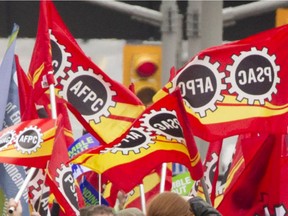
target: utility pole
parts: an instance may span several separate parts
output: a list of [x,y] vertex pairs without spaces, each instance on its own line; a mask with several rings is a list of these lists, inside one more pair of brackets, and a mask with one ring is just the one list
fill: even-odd
[[200,51],[206,48],[217,45],[221,45],[223,38],[223,18],[222,14],[223,6],[223,0],[213,1],[199,1],[188,1],[186,29],[187,38],[188,42],[188,58],[190,59]]
[[[188,59],[187,61],[193,57],[202,50],[209,47],[218,45],[222,44],[223,28],[223,18],[222,14],[223,6],[223,0],[213,1],[206,1],[188,1],[186,29],[187,38],[188,42]],[[200,139],[196,139],[196,141],[202,160],[206,159],[205,158],[208,147],[208,143],[205,141]]]
[[162,34],[162,76],[161,83],[163,87],[169,80],[170,72],[171,67],[178,67],[180,62],[180,56],[182,44],[182,19],[182,15],[179,14],[177,2],[174,0],[168,1],[162,0],[160,11],[162,14],[161,32]]

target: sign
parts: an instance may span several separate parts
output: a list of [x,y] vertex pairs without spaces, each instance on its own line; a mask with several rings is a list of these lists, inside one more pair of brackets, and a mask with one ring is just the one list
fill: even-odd
[[193,185],[194,181],[191,179],[190,174],[189,172],[185,172],[178,175],[174,176],[173,175],[172,182],[172,191],[181,195],[185,196],[189,195],[191,189]]

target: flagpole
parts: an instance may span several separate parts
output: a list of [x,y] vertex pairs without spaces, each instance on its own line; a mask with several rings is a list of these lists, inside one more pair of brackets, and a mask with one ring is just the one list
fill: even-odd
[[203,176],[200,180],[202,186],[206,201],[208,204],[212,205],[208,190],[207,186],[205,182],[204,177]]
[[[29,169],[29,172],[24,181],[21,187],[16,195],[14,199],[16,203],[18,203],[21,197],[24,192],[24,191],[26,188],[26,187],[31,179],[33,175],[36,170],[36,169],[37,168],[33,167]],[[13,214],[14,210],[15,212],[15,207],[10,207],[8,211],[9,214]]]
[[165,183],[167,171],[167,163],[163,163],[162,165],[161,174],[160,189],[160,193],[164,192],[165,188]]
[[[50,84],[49,87],[50,96],[51,110],[52,114],[52,118],[56,120],[57,118],[56,102],[55,91],[55,89],[54,84]],[[53,71],[49,72],[48,73],[48,74],[53,76]]]
[[146,213],[146,203],[145,198],[144,185],[142,184],[140,184],[139,187],[141,199],[141,203],[142,211],[145,215]]
[[101,180],[101,174],[98,174],[98,195],[99,205],[103,204],[101,202],[101,192],[102,194],[101,185],[102,185]]

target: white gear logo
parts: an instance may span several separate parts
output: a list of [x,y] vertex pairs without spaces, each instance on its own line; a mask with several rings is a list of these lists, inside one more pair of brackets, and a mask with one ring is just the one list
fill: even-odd
[[[211,194],[212,190],[212,184],[213,178],[212,180],[210,174],[215,173],[215,166],[218,160],[218,157],[216,153],[215,152],[211,154],[212,159],[211,160],[206,162],[205,164],[206,170],[205,168],[204,176],[205,182],[207,186],[208,193]],[[195,183],[191,189],[190,195],[193,196],[197,196],[197,192],[200,184],[200,180],[199,180],[195,182]]]
[[31,127],[26,128],[18,134],[15,145],[16,149],[24,154],[30,154],[37,151],[37,149],[41,147],[41,143],[43,142],[42,138],[43,134],[41,133],[41,129],[36,126],[29,126]]
[[218,69],[220,65],[218,62],[210,63],[210,57],[205,55],[204,59],[199,59],[197,55],[195,58],[184,67],[172,81],[172,88],[170,92],[174,91],[177,86],[180,87],[182,96],[186,105],[201,116],[199,117],[206,117],[207,113],[206,114],[207,110],[211,110],[213,112],[217,109],[216,104],[217,101],[223,101],[224,97],[221,93],[221,91],[226,89],[226,85],[223,80],[225,76],[225,72],[219,72]]
[[78,198],[75,187],[74,180],[70,165],[61,164],[61,167],[56,170],[58,174],[58,175],[56,178],[56,182],[57,182],[59,186],[58,187],[59,189],[65,197],[67,201],[68,201],[75,212],[78,212]]
[[268,54],[268,49],[264,47],[262,50],[258,50],[253,46],[250,51],[242,51],[239,56],[235,55],[231,56],[235,63],[227,66],[227,70],[230,72],[230,76],[226,78],[226,82],[231,84],[231,88],[229,89],[229,93],[236,93],[238,102],[244,99],[248,99],[248,104],[253,105],[257,100],[262,105],[264,105],[267,98],[270,101],[272,98],[272,93],[277,94],[276,84],[280,82],[278,75],[280,68],[275,62],[276,56]]
[[2,134],[2,136],[0,138],[0,151],[4,150],[5,149],[11,144],[15,141],[16,135],[15,131],[13,129],[12,131],[8,131]]
[[152,140],[151,133],[149,132],[145,132],[143,128],[131,128],[129,132],[126,136],[122,141],[122,142],[116,145],[112,148],[107,148],[100,153],[104,153],[108,152],[115,153],[120,152],[124,155],[129,155],[130,152],[135,152],[133,153],[138,154],[141,152],[141,148],[148,150],[150,147],[149,145],[156,143]]
[[205,182],[208,188],[208,192],[211,193],[212,191],[212,183],[213,179],[210,178],[210,174],[213,173],[215,173],[215,166],[218,160],[218,155],[216,153],[212,153],[211,157],[213,158],[211,160],[206,162],[205,164],[206,168],[204,175],[205,179]]
[[161,135],[165,137],[166,139],[171,140],[175,140],[179,143],[184,143],[184,139],[181,126],[179,124],[175,110],[170,111],[162,107],[160,111],[151,110],[151,112],[143,115],[143,118],[140,119],[141,123],[141,126],[151,132],[156,132],[157,135]]
[[103,80],[103,76],[99,74],[95,74],[92,69],[86,70],[85,71],[80,65],[77,72],[68,71],[68,79],[61,79],[61,84],[63,88],[59,93],[62,97],[70,103],[81,113],[85,120],[89,122],[92,121],[96,123],[99,123],[102,116],[108,117],[110,115],[109,108],[111,107],[115,107],[116,103],[111,99],[117,93],[110,88],[111,84]]
[[[71,57],[71,53],[65,51],[66,47],[63,45],[59,44],[58,40],[56,38],[52,33],[52,31],[53,30],[49,29],[51,43],[52,55],[53,61],[52,59],[52,64],[54,71],[54,76],[56,81],[59,77],[65,78],[66,74],[65,72],[64,74],[64,69],[68,67],[69,69],[71,66],[71,62],[68,61],[68,58]],[[54,54],[53,52],[54,49]]]

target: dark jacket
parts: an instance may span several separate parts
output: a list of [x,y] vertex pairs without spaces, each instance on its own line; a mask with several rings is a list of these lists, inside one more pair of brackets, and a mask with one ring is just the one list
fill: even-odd
[[221,216],[221,215],[216,209],[199,197],[194,197],[188,200],[188,201],[190,205],[193,212],[194,212],[195,216]]

